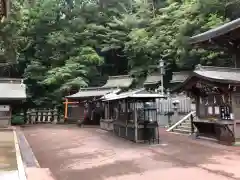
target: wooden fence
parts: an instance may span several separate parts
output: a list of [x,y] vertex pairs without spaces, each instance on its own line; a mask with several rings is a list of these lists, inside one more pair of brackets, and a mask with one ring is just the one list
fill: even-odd
[[174,108],[173,102],[177,100],[179,101],[178,110],[179,113],[182,114],[186,114],[192,111],[193,110],[195,110],[195,105],[189,97],[183,96],[179,96],[175,97],[170,97],[166,99],[159,99],[156,101],[156,105],[159,113],[162,114],[166,114],[170,112],[173,112],[173,108]]
[[58,110],[56,109],[29,109],[27,112],[27,122],[25,123],[29,124],[46,123],[55,123],[59,122],[62,118],[62,116]]
[[174,97],[169,96],[167,99],[160,99],[156,100],[156,105],[158,112],[157,114],[158,124],[163,127],[168,126],[173,123],[173,121],[172,116],[174,111],[174,107],[173,102],[177,100],[179,101],[178,110],[179,116],[179,120],[184,116],[195,109],[195,105],[190,98],[183,95],[178,95]]

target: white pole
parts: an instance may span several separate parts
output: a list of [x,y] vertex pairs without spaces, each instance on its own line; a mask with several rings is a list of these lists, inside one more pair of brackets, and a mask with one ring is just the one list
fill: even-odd
[[137,115],[137,109],[135,105],[134,114],[134,120],[135,134],[135,141],[137,144],[138,140],[138,128]]
[[161,95],[164,95],[164,91],[163,80],[163,73],[161,71]]

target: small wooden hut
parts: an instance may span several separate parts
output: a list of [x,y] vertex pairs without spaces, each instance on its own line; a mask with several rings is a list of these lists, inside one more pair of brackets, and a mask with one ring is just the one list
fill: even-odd
[[0,78],[0,126],[7,126],[11,124],[11,122],[12,114],[16,112],[21,108],[22,104],[26,98],[26,87],[24,83],[23,85],[23,81],[22,79],[4,78]]
[[155,141],[159,142],[158,126],[157,117],[156,98],[164,98],[161,94],[150,93],[143,88],[141,89],[132,90],[118,94],[114,94],[110,95],[110,94],[103,99],[107,105],[111,102],[112,112],[105,111],[107,115],[106,119],[111,119],[112,121],[105,122],[107,121],[102,119],[102,129],[113,130],[114,134],[116,135],[135,142],[142,142],[149,141],[147,142]]
[[65,118],[66,122],[71,122],[75,123],[77,122],[80,124],[84,123],[85,124],[95,124],[99,125],[100,124],[100,120],[104,115],[104,106],[102,102],[101,101],[101,97],[107,94],[112,93],[117,93],[124,89],[128,89],[131,85],[133,82],[133,78],[127,75],[122,75],[120,76],[110,76],[108,80],[105,85],[101,87],[97,87],[81,88],[78,93],[71,95],[66,97],[65,104]]

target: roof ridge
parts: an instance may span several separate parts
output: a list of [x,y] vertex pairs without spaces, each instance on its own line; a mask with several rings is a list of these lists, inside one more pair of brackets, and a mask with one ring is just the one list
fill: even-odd
[[178,72],[171,72],[174,74],[180,74],[187,73],[191,73],[193,71],[180,71]]
[[120,89],[117,87],[104,87],[100,86],[98,87],[92,87],[80,88],[79,92],[80,91],[91,90],[107,90],[110,89],[108,90],[114,89],[112,90],[116,89]]
[[135,89],[130,89],[127,91],[120,93],[122,94],[131,93],[135,93],[139,92],[143,90],[145,90],[145,88],[137,88]]
[[225,67],[221,66],[222,67],[214,66],[203,66],[199,64],[194,68],[196,69],[193,71],[197,70],[203,70],[214,71],[218,70],[227,71],[233,70],[236,71],[240,71],[240,68],[229,67]]
[[119,75],[115,76],[109,76],[108,80],[112,79],[116,79],[127,78],[133,78],[129,75]]
[[232,21],[227,22],[209,30],[193,36],[191,37],[190,38],[190,43],[193,44],[194,44],[202,42],[209,40],[211,40],[213,38],[218,37],[225,34],[229,33],[229,32],[234,30],[240,27],[240,18],[238,18]]

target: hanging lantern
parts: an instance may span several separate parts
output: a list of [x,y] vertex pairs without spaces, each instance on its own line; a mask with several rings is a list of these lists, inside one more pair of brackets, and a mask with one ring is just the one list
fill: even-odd
[[225,99],[224,95],[222,95],[222,99],[223,103],[225,103]]

